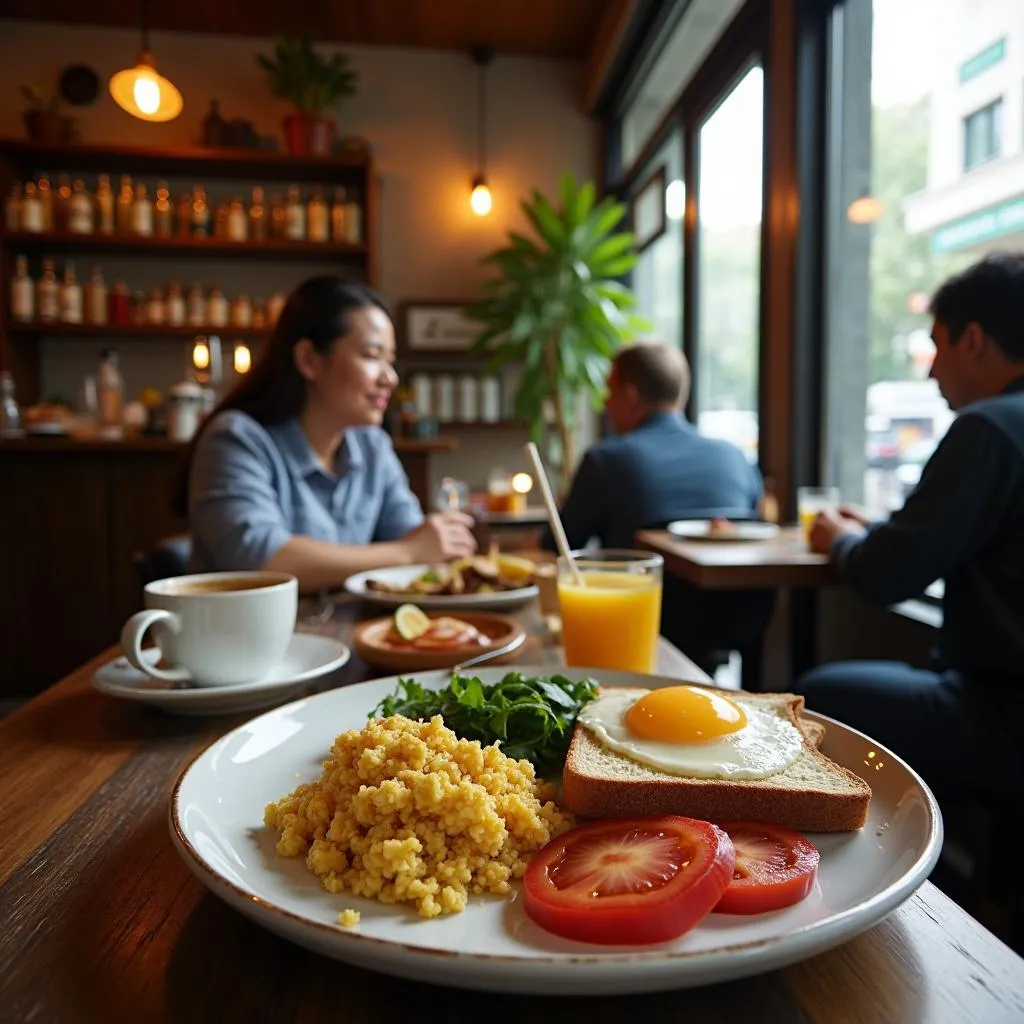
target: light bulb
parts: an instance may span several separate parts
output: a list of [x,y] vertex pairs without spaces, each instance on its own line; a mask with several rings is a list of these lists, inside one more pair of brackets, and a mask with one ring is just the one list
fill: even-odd
[[485,216],[492,210],[492,198],[490,190],[484,181],[478,180],[474,185],[470,198],[470,204],[473,211],[477,216]]
[[243,343],[237,343],[234,349],[234,356],[233,361],[235,373],[244,374],[250,371],[251,365],[251,352],[247,345]]
[[666,217],[670,220],[681,220],[685,212],[686,195],[685,182],[680,179],[675,179],[666,185],[665,196],[665,207]]
[[851,223],[860,224],[868,224],[877,220],[882,216],[884,209],[882,202],[877,198],[871,195],[863,195],[849,204],[847,211],[847,218]]
[[143,113],[149,115],[156,113],[160,106],[160,89],[159,84],[151,72],[147,74],[148,68],[146,71],[138,70],[136,79],[133,86],[133,96],[136,104]]
[[205,370],[209,368],[210,364],[210,351],[208,345],[202,341],[198,341],[194,344],[192,356],[193,366],[198,370]]
[[530,475],[524,472],[518,472],[512,476],[511,485],[514,492],[521,494],[526,494],[532,489],[533,481]]

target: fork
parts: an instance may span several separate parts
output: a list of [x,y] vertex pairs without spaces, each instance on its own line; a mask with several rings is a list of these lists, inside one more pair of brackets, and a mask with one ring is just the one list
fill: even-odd
[[525,641],[525,635],[520,634],[507,643],[497,648],[490,650],[459,663],[452,667],[451,674],[453,678],[467,668],[481,664],[518,649]]

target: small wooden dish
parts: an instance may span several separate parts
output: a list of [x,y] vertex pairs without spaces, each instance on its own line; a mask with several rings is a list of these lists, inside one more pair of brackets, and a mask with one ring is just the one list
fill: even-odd
[[454,617],[475,627],[490,641],[485,644],[464,645],[447,650],[422,650],[392,647],[382,641],[394,621],[392,616],[370,620],[357,625],[353,633],[353,650],[370,666],[399,672],[449,668],[472,657],[494,650],[514,641],[519,641],[515,649],[488,662],[492,665],[503,664],[516,658],[527,633],[517,621],[501,615],[479,612],[460,612],[454,615],[434,614],[428,618]]

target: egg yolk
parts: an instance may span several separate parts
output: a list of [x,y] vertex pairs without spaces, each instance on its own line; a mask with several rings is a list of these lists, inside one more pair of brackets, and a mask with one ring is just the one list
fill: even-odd
[[747,716],[741,706],[713,691],[685,685],[653,690],[636,701],[623,716],[629,732],[644,738],[669,743],[690,743],[703,741],[738,731],[747,725]]

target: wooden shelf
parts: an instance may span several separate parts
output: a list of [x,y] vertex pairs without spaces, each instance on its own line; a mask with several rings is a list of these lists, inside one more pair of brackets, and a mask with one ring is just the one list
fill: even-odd
[[336,242],[315,242],[278,239],[259,241],[238,242],[211,238],[169,238],[92,234],[86,235],[46,232],[40,233],[19,231],[4,233],[0,238],[7,248],[21,252],[52,249],[64,253],[102,252],[129,255],[169,255],[201,258],[207,256],[250,258],[276,260],[286,255],[309,261],[366,260],[367,246]]
[[259,182],[263,180],[285,181],[332,182],[347,177],[354,182],[364,177],[372,162],[362,155],[338,155],[327,157],[294,157],[283,152],[259,149],[213,149],[198,147],[151,147],[118,145],[50,144],[20,139],[0,139],[0,155],[24,171],[82,171],[147,174],[163,177],[198,176],[200,180],[219,177]]
[[206,325],[202,327],[161,325],[110,325],[78,324],[58,322],[38,322],[26,323],[14,321],[7,326],[8,335],[40,335],[85,338],[118,337],[159,338],[192,338],[198,335],[215,335],[222,338],[234,339],[238,338],[257,341],[268,338],[272,330],[268,328],[248,328]]

